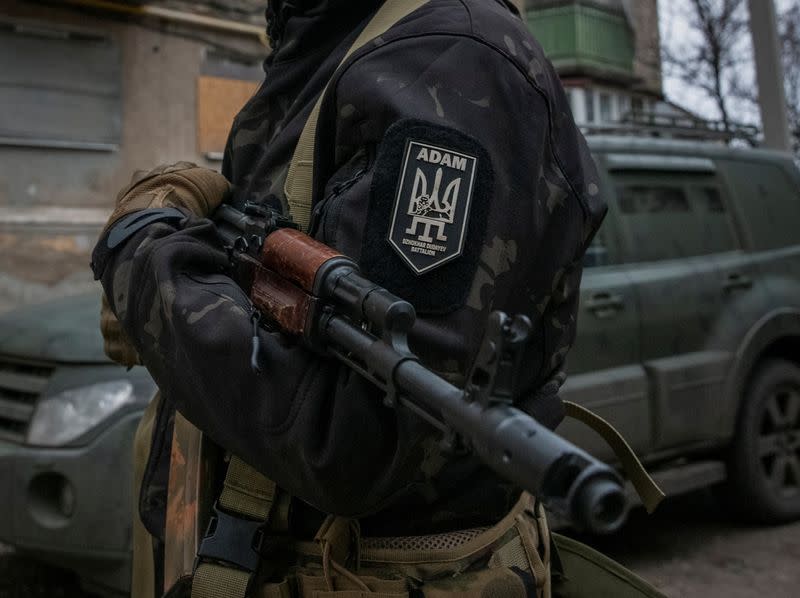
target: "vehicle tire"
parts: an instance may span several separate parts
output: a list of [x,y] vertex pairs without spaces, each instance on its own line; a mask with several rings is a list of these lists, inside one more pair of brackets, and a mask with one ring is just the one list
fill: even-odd
[[729,482],[726,486],[727,499],[739,515],[750,521],[765,523],[780,523],[800,518],[800,367],[786,360],[772,359],[761,363],[746,388],[737,424],[737,429],[729,460]]

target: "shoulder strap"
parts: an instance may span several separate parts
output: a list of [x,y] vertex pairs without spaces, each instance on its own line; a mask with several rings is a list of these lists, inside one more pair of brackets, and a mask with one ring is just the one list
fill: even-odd
[[[239,527],[264,531],[266,524],[276,517],[282,519],[279,513],[275,513],[276,485],[237,457],[231,456],[222,493],[217,504],[225,511],[221,515],[233,519]],[[316,130],[321,104],[327,90],[327,84],[312,111],[299,139],[287,176],[285,191],[291,216],[306,231],[310,222]],[[210,554],[211,558],[205,558],[201,549],[192,585],[192,598],[244,598],[250,584],[254,571],[247,567],[237,567],[222,555]],[[366,43],[382,34],[403,18],[426,3],[429,0],[386,0],[349,49],[339,66]],[[244,534],[239,539],[248,543],[253,539]],[[244,549],[250,549],[249,543]],[[252,523],[259,524],[257,528]]]
[[[307,231],[310,221],[313,190],[313,181],[315,146],[317,126],[321,105],[328,89],[329,81],[316,103],[301,134],[289,167],[284,190],[287,200],[290,214],[303,231]],[[352,45],[340,63],[338,70],[352,54],[385,32],[405,17],[424,5],[429,0],[386,0]]]
[[631,447],[620,433],[606,420],[584,407],[572,402],[564,401],[567,416],[577,420],[589,427],[599,434],[612,449],[648,512],[652,513],[665,497],[663,492],[649,475]]
[[[244,598],[253,575],[257,568],[259,555],[255,547],[259,542],[258,538],[265,533],[272,514],[277,489],[275,483],[258,472],[236,456],[232,456],[228,466],[222,492],[215,506],[215,512],[203,543],[210,542],[210,549],[206,552],[202,543],[197,555],[197,565],[192,583],[191,598]],[[242,553],[248,557],[235,564],[236,559],[234,555]],[[238,542],[242,546],[232,546],[231,542]],[[248,558],[253,563],[247,564]]]

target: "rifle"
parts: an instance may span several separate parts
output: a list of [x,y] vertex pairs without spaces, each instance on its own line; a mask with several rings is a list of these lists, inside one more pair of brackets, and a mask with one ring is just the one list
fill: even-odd
[[[227,204],[218,208],[213,218],[233,266],[245,266],[252,275],[250,296],[265,325],[302,339],[309,348],[333,356],[383,390],[386,406],[408,409],[442,432],[442,440],[449,449],[470,450],[498,474],[538,497],[552,512],[593,533],[610,533],[624,521],[625,503],[622,481],[616,472],[513,406],[514,377],[520,366],[522,350],[533,331],[530,320],[524,315],[510,316],[497,310],[490,315],[483,341],[464,388],[458,388],[424,366],[408,347],[408,334],[417,318],[413,306],[362,276],[355,262],[298,230],[293,221],[264,206],[247,204],[242,212]],[[254,334],[251,366],[258,370],[258,334]]]
[[[457,388],[420,363],[409,347],[407,337],[416,319],[414,307],[361,275],[355,262],[298,230],[296,225],[278,212],[251,203],[242,211],[224,204],[212,216],[241,286],[250,289],[250,297],[256,309],[254,323],[302,339],[310,349],[335,357],[383,390],[387,406],[408,409],[441,431],[444,447],[455,452],[471,450],[498,474],[538,497],[553,513],[585,530],[600,534],[616,530],[624,520],[626,502],[618,473],[513,406],[514,376],[521,366],[521,351],[532,332],[530,320],[522,315],[511,317],[499,311],[490,314],[484,338],[464,389]],[[164,591],[191,576],[213,506],[206,488],[215,486],[213,464],[220,455],[201,432],[178,414],[175,418],[167,504]],[[259,370],[259,337],[254,329],[251,368]]]

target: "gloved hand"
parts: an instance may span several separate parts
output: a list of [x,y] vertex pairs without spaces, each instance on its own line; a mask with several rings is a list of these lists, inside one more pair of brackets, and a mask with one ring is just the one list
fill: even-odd
[[185,209],[200,217],[206,217],[218,207],[230,189],[230,185],[224,177],[215,171],[187,162],[180,162],[170,165],[161,165],[148,172],[138,171],[133,175],[131,183],[120,191],[117,197],[116,208],[109,218],[106,229],[122,217],[133,212],[149,208],[175,207]]
[[[116,206],[104,229],[103,234],[117,221],[128,214],[144,209],[153,208],[173,207],[186,210],[200,217],[206,217],[220,205],[230,188],[228,181],[221,175],[214,171],[200,167],[188,162],[181,162],[171,165],[162,165],[148,172],[138,171],[133,175],[131,183],[120,191],[117,197]],[[101,332],[104,339],[104,350],[107,356],[117,363],[129,367],[140,363],[138,353],[131,343],[111,308],[105,294],[102,298],[101,315]]]

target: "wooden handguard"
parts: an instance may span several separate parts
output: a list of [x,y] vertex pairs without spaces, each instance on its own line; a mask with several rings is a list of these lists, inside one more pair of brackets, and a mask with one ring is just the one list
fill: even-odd
[[284,228],[271,233],[264,242],[259,267],[255,270],[251,294],[251,298],[256,308],[268,319],[274,321],[283,332],[294,335],[302,335],[310,329],[315,308],[320,292],[318,285],[320,269],[335,262],[350,262],[341,254],[296,229]]
[[344,258],[342,254],[298,230],[287,228],[276,231],[268,236],[264,243],[262,251],[262,265],[266,268],[279,273],[285,278],[309,294],[316,294],[314,286],[320,268],[333,258]]

